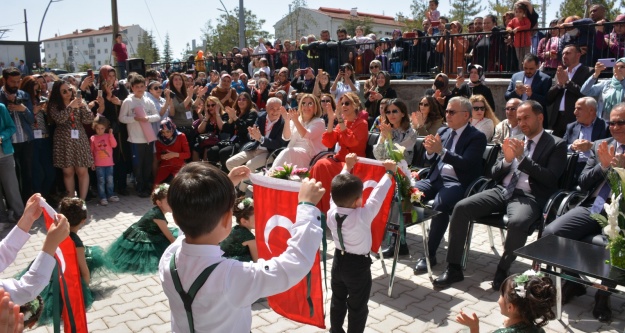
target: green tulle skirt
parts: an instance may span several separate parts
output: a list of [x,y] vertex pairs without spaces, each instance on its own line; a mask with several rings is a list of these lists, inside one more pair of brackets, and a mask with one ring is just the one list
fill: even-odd
[[[106,253],[106,260],[109,264],[109,269],[114,272],[121,273],[151,274],[157,272],[160,258],[166,249],[171,243],[160,230],[156,233],[147,232],[143,230],[135,224],[130,226],[123,234],[111,244]],[[178,229],[169,228],[173,235],[177,238]]]

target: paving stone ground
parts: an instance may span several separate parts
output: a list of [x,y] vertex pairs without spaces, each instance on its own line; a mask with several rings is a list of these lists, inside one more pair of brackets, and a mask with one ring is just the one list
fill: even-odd
[[[455,322],[455,318],[460,310],[477,313],[481,319],[481,332],[490,332],[501,326],[504,317],[500,314],[497,302],[499,293],[491,290],[490,285],[502,249],[500,237],[495,233],[497,254],[491,251],[485,227],[477,226],[474,233],[469,261],[464,280],[443,291],[434,290],[427,275],[414,276],[412,268],[423,251],[420,227],[415,226],[408,229],[408,241],[412,256],[402,258],[398,264],[393,297],[387,296],[389,278],[384,272],[380,260],[375,260],[372,266],[373,284],[370,297],[366,332],[407,332],[463,332],[464,327]],[[157,274],[147,275],[111,274],[106,277],[92,281],[92,288],[95,292],[95,301],[87,314],[90,332],[98,333],[109,332],[170,332],[170,315],[169,306],[161,287]],[[151,207],[151,201],[133,196],[124,196],[119,203],[112,203],[105,207],[97,205],[95,200],[88,204],[90,222],[79,233],[85,245],[99,245],[105,248],[129,226]],[[586,295],[578,298],[563,307],[562,320],[549,322],[546,332],[623,332],[625,328],[625,298],[612,296],[613,322],[604,325],[593,318],[594,290],[588,290]],[[253,305],[252,332],[272,333],[285,332],[328,332],[319,328],[300,324],[284,318],[272,311],[265,301]],[[0,278],[11,277],[26,267],[39,251],[45,236],[42,222],[38,221],[31,232],[31,238],[19,254],[14,264],[1,274]],[[439,264],[433,268],[435,276],[442,273],[447,245],[444,241],[437,255]],[[530,268],[530,261],[518,260],[512,267],[512,273],[522,272]],[[326,325],[329,325],[329,300],[332,292],[328,290],[326,305]],[[51,327],[37,327],[32,332],[52,332]],[[328,253],[333,254],[334,246],[330,239]],[[328,255],[328,273],[331,267],[332,255]],[[386,264],[389,273],[391,265],[387,259]],[[5,227],[2,236],[8,233]],[[535,241],[535,234],[529,241]]]

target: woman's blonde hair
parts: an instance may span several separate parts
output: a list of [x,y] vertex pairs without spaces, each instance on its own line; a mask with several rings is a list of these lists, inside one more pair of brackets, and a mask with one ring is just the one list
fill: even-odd
[[497,118],[489,104],[483,95],[472,95],[469,99],[472,104],[475,102],[480,102],[484,104],[485,108],[485,113],[484,117],[492,120],[495,126],[501,121]]
[[304,99],[308,98],[312,99],[313,102],[315,107],[315,112],[313,116],[313,118],[317,117],[321,117],[323,113],[320,102],[320,99],[315,96],[316,95],[310,94],[302,94],[299,100],[299,103],[298,107],[299,113],[303,120],[302,102],[303,104]]

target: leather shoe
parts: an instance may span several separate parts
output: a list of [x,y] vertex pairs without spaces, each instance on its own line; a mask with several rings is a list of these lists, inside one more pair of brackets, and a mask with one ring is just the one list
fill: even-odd
[[493,290],[498,291],[500,290],[501,286],[505,279],[509,276],[509,272],[498,267],[493,280],[492,285]]
[[451,284],[465,280],[461,269],[455,268],[448,265],[448,266],[442,275],[437,278],[433,281],[433,286],[437,288],[448,288]]
[[[383,249],[382,252],[384,258],[392,258],[394,254],[395,246],[395,244],[391,244],[391,245]],[[400,242],[399,252],[398,250],[398,255],[401,256],[409,255],[409,250],[407,244],[408,243],[401,244]]]
[[610,308],[610,293],[598,290],[595,296],[595,304],[593,310],[593,316],[601,322],[607,323],[611,321],[612,317],[612,312]]
[[[427,264],[425,256],[418,259],[418,260],[414,270],[414,274],[417,275],[422,274],[427,272]],[[437,265],[437,261],[436,257],[430,257],[430,266],[433,267]]]
[[582,296],[582,295],[586,294],[586,288],[582,285],[578,283],[567,281],[563,284],[561,292],[562,292],[562,304],[566,304],[570,302],[574,297]]

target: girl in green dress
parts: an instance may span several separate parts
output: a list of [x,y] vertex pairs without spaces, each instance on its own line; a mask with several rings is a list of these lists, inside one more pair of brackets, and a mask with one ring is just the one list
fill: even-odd
[[172,211],[167,201],[168,184],[161,184],[155,188],[151,196],[151,200],[155,206],[148,211],[139,221],[133,224],[116,240],[111,245],[106,254],[107,260],[110,264],[112,272],[129,272],[143,274],[154,273],[158,271],[158,266],[160,258],[166,249],[176,238],[177,230],[170,230],[167,226],[167,221],[164,214]]
[[[494,331],[494,333],[545,333],[543,326],[547,325],[548,321],[556,318],[553,308],[556,302],[556,290],[551,279],[538,272],[529,270],[521,275],[517,274],[510,276],[501,284],[499,303],[501,314],[507,317],[504,321],[504,327]],[[479,320],[474,312],[471,316],[461,311],[456,320],[461,324],[468,326],[470,329],[470,333],[479,333]]]
[[233,227],[229,236],[220,243],[221,250],[224,251],[223,257],[230,258],[245,262],[253,261],[256,262],[258,258],[258,254],[254,235],[251,231],[255,226],[253,200],[250,198],[242,198],[237,199],[233,211],[237,224]]

